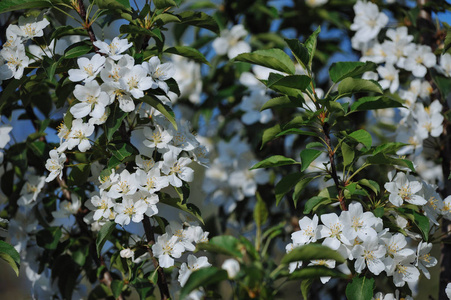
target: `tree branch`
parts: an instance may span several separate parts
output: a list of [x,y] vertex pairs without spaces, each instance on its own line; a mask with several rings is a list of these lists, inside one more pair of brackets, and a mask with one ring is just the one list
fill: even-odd
[[86,30],[88,34],[93,45],[94,49],[96,53],[99,53],[99,48],[98,48],[93,44],[96,40],[95,34],[89,21],[89,16],[86,15],[86,10],[84,5],[83,0],[77,0],[78,7],[74,7],[81,18],[83,22],[83,26]]

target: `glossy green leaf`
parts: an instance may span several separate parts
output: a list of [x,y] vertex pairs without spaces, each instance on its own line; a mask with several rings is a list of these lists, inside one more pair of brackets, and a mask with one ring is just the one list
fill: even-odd
[[162,13],[164,14],[157,15],[154,20],[155,23],[158,24],[164,25],[165,24],[173,22],[179,23],[181,22],[180,18],[175,15],[168,13]]
[[267,101],[262,107],[260,111],[261,111],[272,108],[280,109],[281,108],[293,108],[302,107],[302,106],[304,102],[302,98],[298,97],[280,96],[282,97],[279,97],[273,98]]
[[100,252],[102,249],[105,243],[110,237],[115,228],[116,224],[116,223],[112,221],[107,221],[102,227],[99,232],[97,236],[96,243],[96,247],[97,255],[100,256]]
[[274,73],[270,73],[266,86],[278,92],[283,93],[289,96],[296,97],[302,97],[302,94],[306,89],[309,85],[311,81],[310,77],[303,75],[291,75],[285,76],[278,74]]
[[297,207],[297,204],[300,199],[302,192],[305,188],[313,179],[312,177],[308,177],[304,178],[297,183],[296,184],[294,188],[293,197],[294,206]]
[[329,70],[330,77],[333,82],[337,83],[342,80],[349,77],[353,77],[361,75],[366,72],[371,71],[375,71],[377,67],[376,63],[370,62],[337,62],[332,64]]
[[153,0],[153,4],[154,3],[156,8],[159,9],[164,9],[169,7],[176,6],[176,4],[174,0]]
[[283,51],[279,49],[269,49],[265,50],[258,50],[251,53],[243,53],[237,56],[234,61],[246,62],[259,65],[290,74],[295,74],[295,67],[289,56]]
[[110,114],[105,124],[105,128],[107,140],[110,141],[115,133],[117,132],[121,125],[123,120],[127,117],[128,113],[125,112],[120,109],[118,105],[114,105]]
[[376,81],[361,79],[356,79],[348,77],[341,81],[338,87],[339,98],[347,96],[351,96],[352,94],[359,93],[374,92],[382,95],[383,91],[380,85]]
[[130,10],[130,5],[129,0],[96,0],[95,3],[99,8],[104,9],[115,9],[126,10]]
[[43,0],[3,0],[1,1],[0,2],[0,13],[25,9],[38,8],[43,8],[52,7],[52,1],[48,0],[47,1]]
[[84,42],[79,42],[74,44],[70,46],[65,50],[64,57],[68,59],[73,58],[77,58],[88,53],[92,50],[92,46],[87,44],[83,41]]
[[243,255],[240,249],[240,243],[238,239],[232,236],[228,235],[224,235],[220,236],[216,236],[210,239],[208,243],[198,243],[196,246],[198,250],[204,250],[215,253],[227,255],[234,257],[242,258]]
[[60,38],[66,36],[72,35],[76,35],[87,36],[88,34],[86,30],[82,28],[75,28],[71,26],[67,25],[69,26],[62,26],[58,27],[53,31],[51,36],[49,40],[59,39]]
[[300,154],[301,161],[302,167],[301,165],[301,170],[302,172],[305,171],[316,158],[321,155],[322,151],[321,151],[314,149],[303,149]]
[[362,111],[380,109],[388,108],[403,107],[402,103],[393,99],[387,97],[377,96],[368,96],[366,97],[362,97],[360,98],[351,105],[351,111]]
[[12,245],[9,244],[4,241],[0,240],[0,258],[1,258],[7,262],[13,269],[17,276],[19,275],[20,263],[20,255],[15,249]]
[[373,278],[367,278],[364,276],[360,277],[354,277],[351,283],[348,284],[346,288],[346,296],[348,300],[370,300],[373,298],[374,280]]
[[171,47],[165,50],[164,52],[166,53],[170,53],[182,56],[193,60],[197,62],[206,64],[210,66],[209,62],[206,59],[203,54],[196,49],[191,47],[185,46],[174,46],[176,47]]
[[183,287],[182,287],[180,295],[180,299],[184,299],[192,291],[200,287],[205,287],[212,284],[218,283],[229,278],[225,270],[214,267],[210,267],[208,268],[202,268],[197,270],[192,273]]
[[319,25],[318,27],[307,39],[304,43],[304,45],[306,48],[309,54],[308,69],[311,70],[312,68],[312,63],[315,53],[317,45],[317,38],[321,30],[321,28]]
[[288,276],[291,280],[308,279],[313,279],[321,277],[345,277],[345,275],[336,270],[328,268],[324,266],[307,266],[297,270],[296,270]]
[[123,161],[128,157],[134,154],[137,154],[135,148],[128,143],[121,143],[117,144],[109,144],[107,148],[111,151],[112,155],[122,162]]
[[285,41],[289,47],[292,52],[292,53],[300,65],[306,70],[308,69],[309,65],[310,58],[309,56],[309,52],[305,45],[301,43],[298,39],[285,39]]
[[372,139],[371,134],[366,131],[362,129],[355,131],[350,134],[349,133],[349,137],[353,138],[353,139],[362,144],[367,148],[370,148],[372,145]]
[[268,209],[266,204],[262,199],[258,193],[257,196],[257,202],[254,208],[253,216],[254,218],[254,222],[255,222],[257,226],[261,227],[266,221],[268,217]]
[[163,41],[161,34],[157,31],[154,31],[141,27],[131,24],[125,24],[120,27],[120,33],[124,34],[126,33],[139,35],[150,36],[155,38],[159,40],[159,41]]
[[284,256],[281,261],[282,264],[288,264],[292,262],[305,261],[315,260],[320,259],[330,259],[334,260],[338,263],[342,263],[346,261],[338,252],[333,250],[329,247],[318,244],[308,244],[298,247],[296,247]]
[[123,287],[124,287],[124,282],[121,280],[113,280],[111,283],[111,288],[113,295],[114,298],[116,299],[121,295]]
[[312,285],[313,281],[313,279],[303,279],[301,283],[301,292],[304,300],[308,300],[308,295]]
[[429,238],[429,233],[430,223],[428,217],[413,210],[408,208],[397,208],[397,211],[408,220],[413,221],[414,224],[418,229],[423,237],[423,239],[427,242]]
[[304,173],[293,173],[283,177],[280,181],[276,184],[275,189],[276,205],[278,205],[285,195],[292,190],[302,177]]
[[305,214],[309,214],[316,209],[314,208],[326,202],[330,202],[330,198],[319,196],[314,196],[307,201],[304,207],[304,209],[303,213]]
[[354,148],[343,142],[341,146],[343,158],[343,165],[346,166],[350,165],[353,161],[355,156]]
[[260,148],[261,150],[265,144],[272,140],[281,132],[281,128],[279,124],[277,124],[272,127],[267,129],[263,132],[262,139],[262,144]]
[[368,157],[367,158],[367,162],[374,165],[382,164],[383,165],[396,165],[404,167],[407,167],[414,172],[415,172],[415,170],[413,164],[410,160],[394,158],[386,155],[382,153],[378,153],[378,154]]
[[276,167],[279,166],[295,164],[297,163],[294,159],[288,158],[284,156],[280,155],[275,155],[270,157],[269,157],[257,163],[253,166],[250,169],[250,170],[262,168]]
[[364,179],[362,179],[358,181],[359,186],[360,185],[365,186],[369,188],[377,195],[380,191],[380,187],[378,183],[372,180]]
[[192,25],[198,27],[207,29],[214,32],[215,33],[219,34],[219,27],[217,23],[214,18],[207,14],[203,12],[186,11],[179,14],[178,15],[178,16],[182,24],[188,25]]
[[163,114],[174,127],[177,131],[177,123],[176,123],[174,114],[171,108],[163,104],[159,99],[152,95],[146,95],[143,97],[139,99],[150,105]]
[[318,134],[314,132],[302,130],[303,129],[291,128],[286,130],[285,130],[277,134],[276,137],[278,137],[291,134],[303,135],[310,136],[318,136]]

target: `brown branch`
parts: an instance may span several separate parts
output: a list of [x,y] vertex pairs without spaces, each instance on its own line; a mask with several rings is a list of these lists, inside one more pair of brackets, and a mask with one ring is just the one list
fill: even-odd
[[96,53],[99,53],[99,48],[98,48],[93,44],[96,40],[96,38],[92,27],[90,22],[89,21],[89,16],[86,15],[86,10],[84,5],[83,0],[77,0],[77,4],[78,4],[75,8],[77,12],[81,18],[83,22],[83,26],[86,30],[88,34],[93,45],[94,49]]
[[159,267],[158,260],[155,258],[151,249],[151,246],[155,244],[155,238],[153,230],[148,216],[144,215],[144,218],[142,222],[148,243],[148,251],[152,259],[154,266],[158,273],[158,282],[157,282],[160,292],[161,298],[162,300],[169,299],[170,295],[166,276],[164,272],[163,268]]
[[330,136],[330,125],[326,122],[327,123],[320,122],[322,123],[322,127],[325,137],[326,144],[327,144],[329,149],[328,151],[329,159],[331,166],[331,175],[338,192],[338,199],[340,203],[340,207],[342,211],[346,211],[347,209],[343,194],[342,188],[340,186],[339,180],[336,169],[334,155],[335,157],[335,152],[332,148],[332,146]]

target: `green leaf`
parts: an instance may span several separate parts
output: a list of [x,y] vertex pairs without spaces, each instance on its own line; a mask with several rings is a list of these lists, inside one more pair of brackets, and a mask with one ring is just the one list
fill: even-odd
[[69,175],[68,176],[67,184],[70,186],[78,185],[82,185],[86,182],[90,172],[90,164],[82,163],[76,164],[78,165],[73,166],[71,171]]
[[41,8],[52,7],[52,1],[48,0],[47,1],[25,0],[4,0],[0,1],[0,14],[6,12],[19,10],[35,8]]
[[310,77],[303,75],[291,75],[285,76],[278,74],[274,73],[270,73],[267,83],[267,87],[272,89],[278,92],[294,97],[302,97],[302,94],[306,89],[309,85],[311,81]]
[[109,116],[104,126],[107,139],[109,141],[111,140],[115,132],[117,132],[122,123],[124,119],[128,114],[120,109],[118,105],[115,105],[112,112]]
[[309,68],[309,60],[310,62],[309,52],[307,48],[297,39],[285,39],[285,41],[289,47],[292,52],[292,53],[300,65],[306,70]]
[[115,9],[126,10],[130,10],[130,5],[129,0],[96,0],[95,3],[100,9]]
[[60,227],[50,227],[39,231],[36,235],[36,239],[38,246],[50,250],[55,250],[57,247],[59,243],[60,239],[62,235],[62,232]]
[[203,54],[196,49],[191,47],[185,46],[174,46],[176,47],[171,47],[165,50],[164,52],[166,53],[170,53],[186,57],[193,60],[197,62],[206,64],[210,66],[210,64],[206,59]]
[[349,77],[353,77],[361,75],[366,72],[371,71],[375,71],[377,67],[376,63],[370,62],[337,62],[332,64],[329,70],[330,77],[333,82],[337,83],[342,80]]
[[326,246],[318,244],[308,244],[298,247],[296,247],[282,258],[281,263],[284,264],[288,264],[292,262],[305,261],[320,259],[330,259],[334,260],[338,263],[344,263],[345,259],[337,252]]
[[177,16],[169,13],[164,13],[155,17],[154,20],[156,24],[160,24],[163,25],[168,23],[175,22],[180,23],[181,21]]
[[102,249],[105,243],[109,238],[114,230],[116,225],[116,223],[112,221],[107,221],[102,227],[99,232],[97,236],[96,243],[96,248],[97,254],[100,258],[100,252]]
[[388,108],[403,107],[402,103],[388,97],[376,96],[369,96],[365,97],[360,98],[351,105],[351,111],[361,111],[381,109]]
[[[318,136],[318,134],[314,132],[308,131],[303,130],[295,128],[292,128],[285,130],[277,134],[276,137],[284,136],[285,135],[294,134],[312,136]],[[323,146],[322,143],[321,145]]]
[[68,59],[73,58],[77,58],[88,53],[92,50],[92,46],[87,44],[87,43],[83,41],[74,44],[70,46],[65,50],[64,57]]
[[343,165],[346,166],[350,165],[353,161],[355,156],[354,149],[345,143],[343,142],[341,147],[342,149],[343,161]]
[[311,198],[306,202],[303,213],[305,214],[309,214],[316,209],[314,208],[322,204],[323,202],[330,201],[330,198],[319,196],[315,196]]
[[123,286],[124,286],[124,282],[121,280],[113,280],[111,283],[111,288],[113,295],[114,298],[116,299],[121,295]]
[[154,0],[153,3],[154,3],[156,8],[159,9],[164,9],[170,7],[176,6],[176,4],[174,0]]
[[429,237],[429,233],[430,223],[428,218],[424,215],[420,214],[412,209],[406,208],[397,208],[397,211],[403,216],[408,219],[412,221],[419,230],[422,235],[424,240],[427,242]]
[[281,96],[281,97],[272,98],[263,105],[260,111],[262,111],[271,108],[277,108],[275,109],[284,108],[294,108],[301,107],[304,102],[302,98],[298,97]]
[[177,16],[179,17],[182,24],[191,25],[198,27],[207,29],[214,32],[214,33],[219,34],[220,30],[218,25],[214,18],[207,14],[203,12],[186,11],[181,13]]
[[123,161],[128,157],[134,154],[137,154],[133,146],[132,146],[128,143],[121,143],[117,144],[109,144],[108,147],[114,157],[115,156],[119,161]]
[[149,277],[150,282],[154,283],[153,284],[157,285],[158,281],[158,269],[155,269],[151,274]]
[[325,267],[327,266],[322,266],[318,265],[320,266],[306,266],[299,270],[295,270],[294,272],[289,275],[290,280],[307,279],[313,279],[325,276],[330,277],[344,277],[346,276],[342,273],[336,270]]
[[160,41],[163,41],[161,34],[159,31],[154,31],[138,26],[131,24],[125,24],[120,27],[120,33],[123,34],[129,33],[130,34],[135,34],[139,36],[141,35],[154,37]]
[[253,166],[250,169],[250,170],[262,168],[276,167],[279,166],[295,164],[297,163],[294,159],[288,158],[284,156],[280,155],[275,155],[270,157],[269,157],[257,163]]
[[388,142],[390,143],[385,143],[381,145],[378,146],[374,149],[372,154],[374,155],[378,153],[389,154],[396,154],[396,151],[403,147],[407,145],[407,144],[402,143],[398,142]]
[[378,183],[372,180],[364,179],[362,179],[358,181],[359,186],[360,185],[365,186],[369,188],[377,195],[380,191],[380,187]]
[[310,177],[306,177],[308,178],[304,178],[297,183],[294,188],[293,199],[294,205],[296,209],[296,207],[301,195],[301,193],[304,189],[314,178]]
[[258,227],[261,227],[266,221],[268,217],[268,210],[266,204],[262,199],[260,195],[257,192],[257,202],[254,208],[253,217],[254,217],[254,221]]
[[362,129],[355,131],[350,134],[349,133],[349,137],[353,138],[353,139],[362,144],[367,148],[370,148],[372,145],[372,139],[371,134],[366,131]]
[[304,279],[306,280],[302,280],[301,285],[301,291],[303,298],[303,299],[308,300],[308,297],[309,291],[313,282],[313,279]]
[[276,125],[272,127],[267,129],[263,132],[262,139],[262,146],[261,144],[260,151],[266,143],[274,139],[281,131],[281,129],[280,124],[276,124]]
[[304,43],[304,45],[306,48],[309,54],[308,69],[311,70],[312,68],[312,63],[315,52],[317,45],[317,38],[321,30],[321,28],[319,25],[318,27],[307,39]]
[[54,30],[49,40],[51,41],[55,39],[59,39],[62,37],[70,35],[75,35],[88,36],[88,34],[86,30],[82,28],[72,28],[74,27],[67,25],[69,26],[64,26],[58,27]]
[[303,173],[293,173],[283,177],[276,185],[275,187],[276,205],[278,205],[285,195],[286,194],[292,190],[299,180],[303,177]]
[[383,165],[396,165],[404,167],[408,167],[412,172],[416,172],[415,171],[413,164],[410,160],[404,159],[393,158],[386,155],[382,153],[378,153],[378,154],[371,156],[367,157],[367,162],[374,165],[382,164]]
[[204,224],[203,218],[201,216],[200,210],[194,204],[190,203],[183,204],[180,199],[167,197],[166,196],[160,198],[160,203],[164,203],[165,204],[179,209],[190,214],[195,217]]
[[346,296],[348,300],[371,300],[373,296],[374,283],[374,279],[372,278],[367,278],[364,276],[360,277],[354,277],[351,283],[348,284],[346,288]]
[[301,172],[305,171],[316,158],[321,155],[322,151],[314,149],[303,149],[300,154],[301,160],[301,164],[302,164],[301,168]]
[[357,93],[372,92],[380,94],[384,93],[381,87],[376,81],[361,79],[356,79],[348,77],[341,81],[338,87],[339,98],[352,95],[352,94]]
[[208,243],[198,243],[195,247],[199,250],[204,250],[209,251],[215,253],[227,255],[234,257],[241,258],[243,255],[240,249],[240,243],[238,239],[232,236],[228,235],[223,235],[221,236],[216,236],[210,239]]
[[174,127],[177,131],[177,123],[176,123],[174,114],[171,108],[163,104],[159,99],[152,95],[146,95],[143,97],[139,99],[150,105],[163,114]]
[[251,53],[243,53],[234,58],[234,61],[239,61],[246,62],[259,65],[290,74],[292,75],[295,74],[295,67],[289,56],[283,51],[279,49],[268,49],[264,50],[258,50]]
[[180,299],[184,299],[189,293],[198,288],[202,286],[206,286],[220,282],[229,278],[225,270],[214,267],[210,267],[208,268],[202,268],[193,272],[190,276],[185,284],[181,290]]
[[20,255],[15,249],[12,245],[9,244],[4,241],[0,240],[0,257],[8,263],[13,269],[16,274],[16,276],[19,276],[20,262]]

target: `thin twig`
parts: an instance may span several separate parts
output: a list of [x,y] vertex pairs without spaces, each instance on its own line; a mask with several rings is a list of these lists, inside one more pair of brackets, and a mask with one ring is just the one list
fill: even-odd
[[83,22],[83,26],[87,31],[94,48],[96,53],[99,53],[99,48],[97,48],[94,44],[94,43],[96,40],[96,38],[90,22],[89,23],[89,18],[86,13],[86,10],[84,5],[83,0],[78,0],[78,9],[76,9]]

